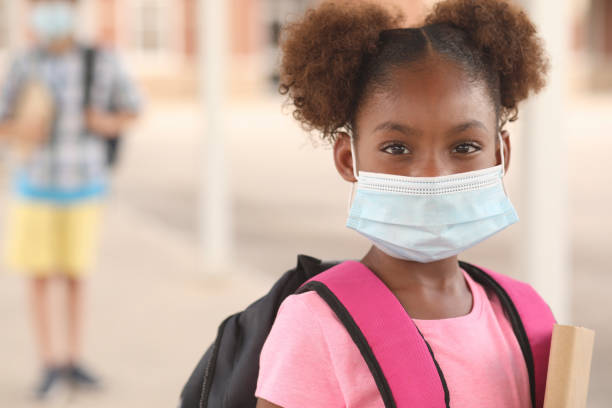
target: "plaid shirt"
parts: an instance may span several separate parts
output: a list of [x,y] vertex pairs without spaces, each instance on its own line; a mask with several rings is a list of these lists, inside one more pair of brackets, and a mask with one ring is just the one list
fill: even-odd
[[[72,51],[58,56],[47,53],[40,49],[34,49],[15,59],[9,71],[0,94],[0,121],[8,118],[13,114],[22,85],[32,78],[40,81],[48,87],[54,99],[56,115],[48,141],[36,149],[17,169],[17,190],[19,194],[30,198],[43,197],[63,197],[63,201],[71,201],[79,197],[100,194],[104,191],[107,182],[106,145],[103,139],[85,129],[84,100],[84,78],[85,60],[83,50],[76,46]],[[141,103],[139,93],[114,54],[107,50],[98,49],[94,67],[94,79],[91,91],[91,107],[101,111],[138,112]]]

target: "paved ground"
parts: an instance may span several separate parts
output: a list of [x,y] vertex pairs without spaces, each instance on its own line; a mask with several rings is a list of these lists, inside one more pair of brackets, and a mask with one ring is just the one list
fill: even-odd
[[[90,282],[85,360],[105,378],[105,390],[95,394],[71,393],[64,389],[45,406],[72,407],[174,407],[180,388],[205,347],[211,340],[222,317],[241,308],[263,294],[276,277],[294,264],[296,253],[306,253],[329,259],[357,257],[367,248],[364,241],[343,227],[349,188],[336,177],[328,148],[315,149],[286,116],[282,116],[277,101],[233,106],[229,119],[228,157],[235,238],[231,261],[223,268],[202,270],[199,254],[197,227],[198,187],[202,173],[199,110],[191,104],[161,106],[153,105],[127,144],[122,168],[117,172],[115,189],[106,213],[99,264]],[[605,165],[612,147],[612,120],[604,118],[610,104],[590,105],[575,108],[574,115],[566,120],[571,135],[569,160],[571,201],[572,265],[575,272],[573,302],[574,321],[597,330],[589,408],[609,408],[612,397],[606,377],[612,371],[612,301],[609,293],[612,282],[610,245],[612,241],[612,217],[609,211],[612,194],[611,172]],[[0,282],[0,407],[36,407],[27,395],[37,368],[24,296],[24,282],[18,277],[2,272]],[[519,277],[518,245],[521,229],[520,223],[468,253],[466,258]],[[519,172],[515,170],[508,176],[508,187],[520,214]],[[520,154],[513,155],[513,166],[520,168]],[[59,295],[54,305],[57,312],[61,307]],[[0,197],[0,207],[6,206],[6,197]]]

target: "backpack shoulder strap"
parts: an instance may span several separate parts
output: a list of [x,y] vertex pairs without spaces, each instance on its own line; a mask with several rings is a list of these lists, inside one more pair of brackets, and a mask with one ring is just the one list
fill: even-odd
[[94,72],[95,62],[97,54],[97,49],[94,47],[85,47],[82,52],[83,52],[84,63],[83,76],[83,90],[84,94],[83,99],[83,106],[87,109],[91,103],[91,99],[92,89],[94,78]]
[[540,296],[530,285],[484,268],[461,262],[461,266],[477,281],[493,289],[499,298],[507,313],[524,355],[528,370],[533,404],[534,408],[543,408],[551,340],[553,327],[556,322],[550,308]]
[[344,325],[359,349],[371,372],[382,397],[385,407],[407,407],[436,408],[449,407],[449,392],[443,376],[430,347],[395,296],[379,278],[362,263],[354,261],[346,261],[317,275],[305,283],[298,292],[314,290],[326,301]]

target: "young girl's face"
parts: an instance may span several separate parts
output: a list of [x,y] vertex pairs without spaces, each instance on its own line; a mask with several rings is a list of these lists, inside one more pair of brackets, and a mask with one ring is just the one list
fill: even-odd
[[[418,67],[395,68],[391,74],[392,89],[377,91],[366,97],[356,116],[355,126],[356,136],[357,170],[416,177],[433,177],[477,170],[501,164],[497,131],[497,122],[495,108],[484,82],[473,80],[455,64],[441,59],[432,59]],[[334,146],[337,169],[346,180],[353,181],[350,141],[347,135],[342,135]],[[506,166],[510,155],[510,146],[507,132],[503,132]]]

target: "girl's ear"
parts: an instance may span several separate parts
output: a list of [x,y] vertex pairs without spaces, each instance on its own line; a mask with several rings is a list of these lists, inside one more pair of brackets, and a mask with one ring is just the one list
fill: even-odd
[[[506,173],[508,172],[511,155],[511,148],[510,135],[507,130],[501,131],[502,141],[502,146],[500,147],[504,149],[504,157],[505,165],[504,172]],[[497,155],[497,162],[501,164],[501,157],[499,149]]]
[[352,151],[351,149],[350,136],[344,132],[338,133],[333,149],[335,165],[338,172],[346,181],[353,182],[357,182],[354,176],[353,171]]

